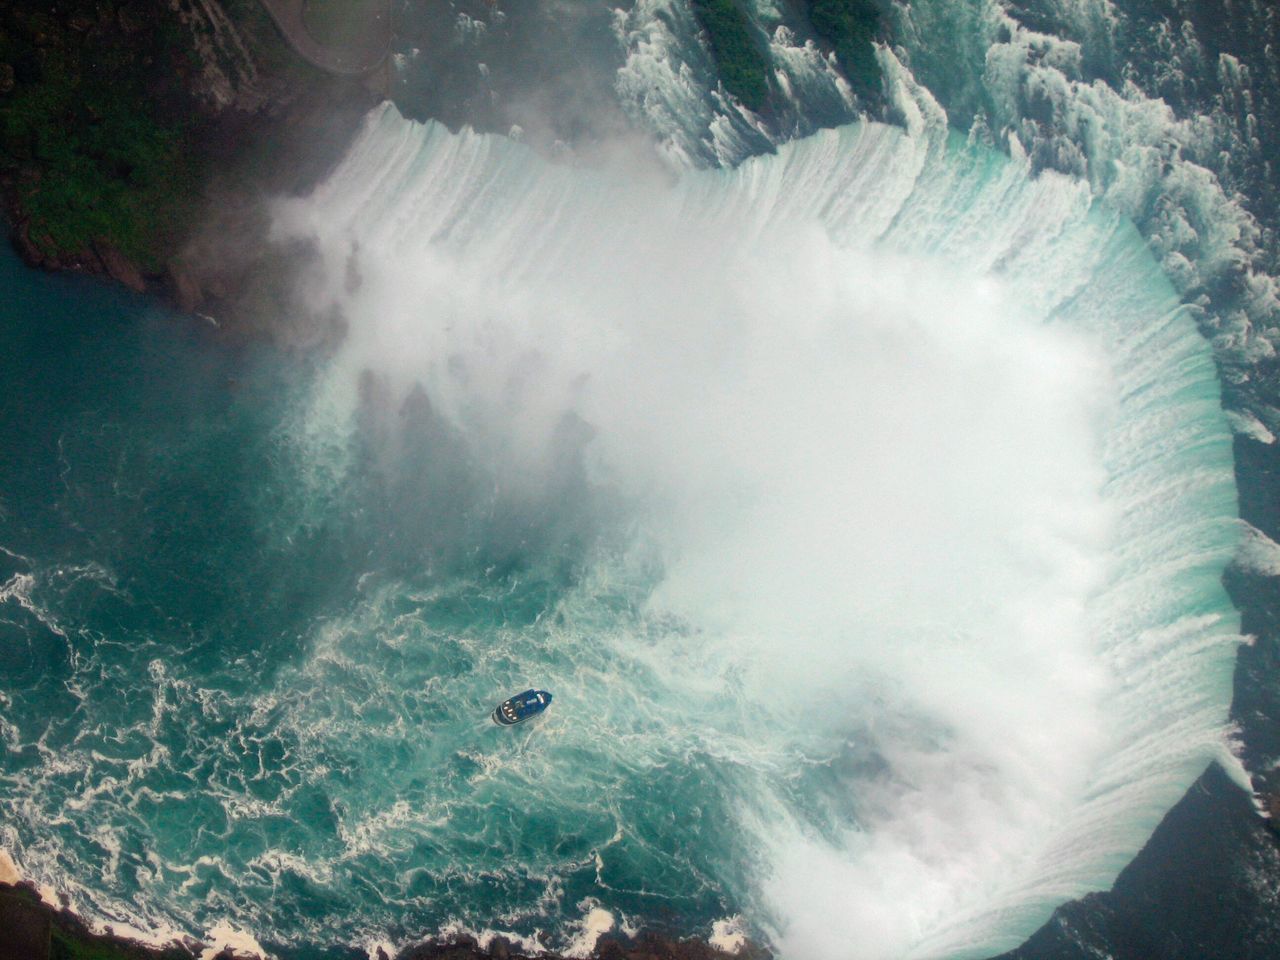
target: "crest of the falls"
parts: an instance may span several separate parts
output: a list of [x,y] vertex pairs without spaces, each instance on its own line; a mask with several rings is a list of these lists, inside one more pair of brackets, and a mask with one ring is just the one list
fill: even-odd
[[[511,675],[544,678],[557,695],[555,724],[531,739],[545,806],[503,803],[525,774],[494,772],[498,793],[443,792],[444,824],[414,810],[393,819],[405,850],[416,831],[448,831],[461,808],[476,820],[550,816],[562,827],[606,809],[617,833],[593,850],[603,907],[638,914],[664,851],[685,850],[680,869],[765,926],[788,956],[837,956],[852,941],[862,956],[951,956],[1013,946],[1065,898],[1106,886],[1209,759],[1221,759],[1238,621],[1218,581],[1236,541],[1230,450],[1211,354],[1132,225],[1091,198],[1088,186],[934,133],[866,124],[821,133],[730,170],[687,173],[674,182],[618,165],[593,170],[549,162],[510,140],[408,123],[384,107],[338,170],[314,196],[279,208],[277,231],[317,241],[323,264],[307,290],[315,309],[341,311],[349,333],[292,430],[314,502],[340,499],[362,432],[396,433],[394,410],[424,411],[438,440],[423,456],[463,464],[447,480],[432,466],[420,483],[462,490],[491,513],[520,518],[526,562],[546,548],[573,570],[526,629],[459,627],[479,656],[495,642]],[[481,838],[478,846],[438,848],[428,872],[501,863],[507,847]],[[538,876],[568,869],[549,835],[515,854]],[[342,630],[346,658],[379,629],[373,606]],[[481,700],[494,666],[477,663],[449,683]],[[463,523],[420,534],[468,552],[476,526]],[[507,908],[515,927],[539,916],[536,901]],[[395,809],[392,795],[362,798],[371,815]],[[422,469],[391,455],[388,471]]]

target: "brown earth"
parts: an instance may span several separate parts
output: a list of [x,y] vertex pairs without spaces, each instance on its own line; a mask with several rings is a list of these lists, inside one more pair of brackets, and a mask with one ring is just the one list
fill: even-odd
[[[204,950],[204,945],[192,939],[160,949],[118,937],[92,933],[82,920],[66,909],[58,910],[41,901],[35,889],[28,884],[11,885],[0,883],[0,960],[60,960],[65,957],[91,957],[95,960],[194,960]],[[592,955],[595,960],[730,960],[773,960],[767,950],[749,942],[738,954],[728,955],[700,939],[677,940],[652,933],[641,933],[634,937],[603,936]],[[379,949],[379,960],[568,960],[554,953],[541,953],[532,958],[501,937],[489,942],[488,949],[482,949],[474,939],[464,936],[444,942],[434,941],[407,948],[392,958]],[[215,960],[241,960],[228,949],[219,954]]]

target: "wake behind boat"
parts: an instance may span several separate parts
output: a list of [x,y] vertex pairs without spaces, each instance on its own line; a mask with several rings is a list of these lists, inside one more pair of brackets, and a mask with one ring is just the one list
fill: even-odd
[[513,725],[543,712],[551,702],[553,696],[547,691],[529,689],[504,701],[495,708],[492,714],[493,721],[500,725]]

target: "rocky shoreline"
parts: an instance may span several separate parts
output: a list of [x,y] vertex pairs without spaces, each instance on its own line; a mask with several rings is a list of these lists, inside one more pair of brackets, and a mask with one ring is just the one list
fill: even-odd
[[[231,340],[265,335],[287,344],[309,347],[334,334],[334,320],[311,317],[283,326],[294,277],[311,255],[307,248],[273,245],[267,240],[267,198],[304,192],[324,177],[348,145],[366,111],[386,95],[386,76],[373,70],[335,77],[296,55],[255,3],[150,0],[93,4],[92,19],[81,11],[90,4],[68,3],[31,40],[33,50],[57,49],[57,43],[111,42],[154,58],[147,22],[176,31],[165,43],[188,45],[191,55],[176,77],[165,112],[196,117],[189,146],[202,171],[196,208],[165,237],[157,256],[140,255],[104,235],[67,249],[51,249],[23,191],[42,177],[39,157],[0,172],[0,185],[15,247],[32,267],[90,273],[165,299],[185,312],[199,314]],[[1280,882],[1280,845],[1243,794],[1213,767],[1171,813],[1113,890],[1067,904],[1026,944],[1006,956],[1011,960],[1078,956],[1106,950],[1118,958],[1257,955],[1280,942],[1280,933],[1261,920],[1246,928],[1240,918],[1265,917]],[[232,959],[234,952],[210,954],[208,946],[193,940],[160,949],[109,934],[96,934],[68,909],[48,906],[30,884],[0,884],[0,960],[75,957],[127,960]],[[1250,768],[1265,770],[1273,753],[1275,698],[1268,688],[1278,658],[1274,584],[1252,584],[1260,599],[1241,602],[1247,629],[1261,639],[1242,651],[1234,716],[1248,732]],[[726,956],[706,942],[643,934],[633,938],[601,937],[593,955],[604,960],[712,960]],[[414,946],[387,960],[525,960],[511,943],[462,938]],[[1273,532],[1278,527],[1264,479],[1276,474],[1275,452],[1240,446],[1236,458],[1268,459],[1242,480],[1243,499],[1255,505],[1250,521]],[[0,49],[0,108],[22,78]],[[336,960],[364,960],[365,952],[335,945],[325,955]],[[770,953],[749,943],[738,956],[761,960]],[[1207,920],[1196,907],[1213,898],[1222,908]]]
[[7,125],[0,143],[0,191],[13,245],[27,265],[46,270],[69,270],[108,278],[138,292],[158,295],[184,312],[201,315],[232,337],[266,336],[307,346],[326,333],[281,326],[279,305],[292,299],[293,269],[306,252],[272,245],[267,235],[269,199],[306,192],[322,179],[344,153],[367,110],[385,97],[386,74],[375,69],[386,55],[368,53],[369,39],[360,39],[369,68],[337,75],[300,57],[257,0],[135,0],[103,2],[72,0],[51,8],[32,0],[20,0],[0,15],[0,115]]
[[[270,199],[309,192],[343,155],[369,108],[393,98],[407,116],[503,133],[518,125],[526,141],[554,150],[569,142],[587,145],[630,129],[603,74],[580,66],[564,68],[584,39],[604,29],[602,7],[561,19],[484,0],[464,0],[396,15],[390,0],[348,0],[343,5],[291,0],[64,0],[51,6],[38,0],[15,0],[0,15],[0,200],[15,248],[30,267],[89,273],[162,298],[184,312],[202,316],[233,337],[265,336],[289,346],[311,347],[335,334],[331,318],[286,319],[296,306],[292,286],[309,252],[272,244],[267,235]],[[769,74],[763,33],[748,24],[737,0],[699,6],[701,23],[724,79],[745,72],[759,81],[759,117],[782,126],[795,125]],[[844,13],[840,0],[806,0],[792,14],[831,55],[867,74],[872,38],[889,39],[872,2],[858,0]],[[438,63],[431,89],[393,89],[392,38]],[[862,77],[859,102],[875,116],[885,111],[876,76]],[[466,50],[455,35],[460,21],[477,25],[480,46]]]
[[[257,952],[230,947],[218,948],[188,937],[161,948],[110,933],[96,933],[70,909],[50,906],[33,885],[22,881],[0,885],[0,960],[235,960],[257,957]],[[773,960],[769,950],[744,939],[731,954],[699,938],[678,939],[651,932],[639,932],[633,936],[605,933],[597,941],[590,955],[593,960],[723,960],[731,956],[744,960]],[[323,953],[326,960],[571,960],[553,952],[525,953],[514,943],[499,936],[481,943],[472,936],[461,935],[444,940],[433,940],[410,946],[392,956],[380,947],[372,958],[365,951],[350,947],[332,946]]]
[[[369,109],[387,98],[389,79],[385,64],[390,37],[390,4],[383,0],[360,0],[380,11],[376,31],[327,48],[307,34],[302,0],[151,0],[73,0],[51,7],[36,0],[17,0],[11,10],[0,12],[0,121],[25,89],[79,97],[86,86],[109,86],[117,78],[95,61],[107,47],[141,66],[153,135],[177,144],[159,173],[187,177],[172,209],[151,209],[127,229],[94,220],[104,192],[131,185],[128,170],[118,182],[97,180],[59,212],[72,221],[59,224],[40,204],[42,189],[68,175],[56,157],[45,156],[39,129],[27,145],[0,139],[0,201],[15,251],[33,269],[86,273],[156,298],[217,328],[214,335],[232,342],[263,338],[303,350],[324,345],[340,332],[332,317],[297,316],[294,283],[313,255],[305,246],[277,244],[268,237],[271,199],[306,193],[324,178],[345,152]],[[188,936],[160,948],[114,932],[109,922],[99,933],[52,893],[23,880],[0,850],[0,960],[234,960],[258,956],[258,951],[211,945]],[[705,941],[644,932],[631,936],[604,934],[591,954],[600,960],[713,960],[729,955]],[[499,937],[481,943],[466,935],[413,945],[387,960],[529,960],[516,944]],[[100,105],[69,102],[43,123],[97,123],[104,111]],[[333,960],[366,960],[366,953],[353,947],[314,945]],[[100,164],[115,148],[96,142],[71,161]],[[745,941],[733,953],[745,960],[766,960],[770,953]],[[472,121],[490,127],[499,121],[478,114]],[[539,952],[542,960],[563,960],[554,952]]]

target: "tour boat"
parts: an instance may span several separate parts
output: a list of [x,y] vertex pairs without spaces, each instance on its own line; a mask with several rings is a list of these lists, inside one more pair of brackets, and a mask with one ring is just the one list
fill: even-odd
[[546,691],[529,689],[504,701],[495,708],[492,714],[494,722],[501,725],[512,725],[523,721],[544,711],[552,700],[552,695]]

